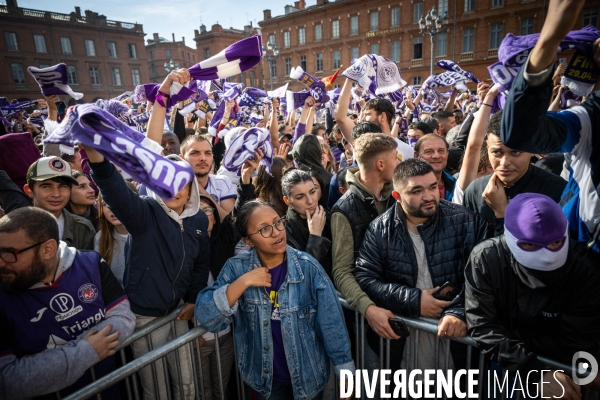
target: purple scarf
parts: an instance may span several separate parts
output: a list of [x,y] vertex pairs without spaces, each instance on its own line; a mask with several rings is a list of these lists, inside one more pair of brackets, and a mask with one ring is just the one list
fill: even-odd
[[290,77],[297,80],[302,83],[308,87],[310,91],[310,95],[314,98],[317,103],[323,104],[330,100],[328,95],[327,95],[325,83],[321,81],[307,73],[303,71],[301,67],[292,68],[290,73]]
[[253,67],[259,63],[263,54],[262,49],[261,35],[254,35],[234,43],[215,55],[191,67],[188,70],[192,78],[199,80],[211,80],[227,78],[241,73]]
[[278,98],[285,98],[287,90],[289,83],[286,83],[285,85],[278,88],[272,91],[268,91],[267,93],[268,97],[273,98],[277,97]]
[[376,95],[389,93],[403,88],[407,83],[402,79],[400,71],[396,62],[387,58],[373,54],[367,54],[353,61],[351,66],[342,73],[343,76],[357,82],[362,88],[367,89],[373,94]]
[[156,153],[162,151],[161,147],[138,132],[132,129],[107,112],[91,104],[73,106],[56,130],[49,134],[43,143],[52,143],[73,146],[78,143],[94,148],[108,160],[115,164],[136,181],[143,184],[163,199],[171,199],[184,187],[195,178],[192,167],[188,164],[182,164],[171,161]]
[[[170,91],[170,97],[167,101],[167,108],[173,107],[180,101],[184,101],[196,94],[198,90],[196,81],[193,80],[183,85],[173,81]],[[154,103],[161,84],[150,83],[137,86],[134,91],[133,99],[137,103],[148,101]]]
[[228,147],[223,159],[223,165],[225,169],[232,172],[236,172],[239,177],[241,174],[241,169],[244,163],[249,159],[254,159],[254,153],[260,148],[265,156],[259,163],[265,166],[268,173],[271,174],[270,170],[271,168],[273,156],[273,147],[270,141],[270,134],[268,130],[263,128],[250,128],[233,140]]
[[59,95],[67,95],[77,100],[82,98],[84,94],[75,92],[68,86],[68,72],[67,65],[63,63],[50,67],[41,69],[32,66],[28,67],[28,71],[33,77],[39,85],[44,96]]
[[479,80],[470,72],[464,70],[458,65],[454,62],[449,60],[441,60],[436,63],[439,67],[440,67],[448,71],[453,71],[462,75],[469,80],[471,80],[476,83],[479,83]]

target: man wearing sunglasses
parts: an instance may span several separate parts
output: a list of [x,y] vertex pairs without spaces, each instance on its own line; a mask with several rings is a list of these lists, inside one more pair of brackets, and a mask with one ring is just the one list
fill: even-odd
[[[564,387],[565,398],[573,399],[581,397],[581,388],[566,374],[554,371],[537,357],[544,356],[569,365],[576,352],[586,351],[598,359],[598,339],[600,335],[600,275],[596,267],[600,264],[600,257],[584,245],[569,238],[566,218],[560,207],[550,197],[540,194],[527,193],[518,195],[508,204],[504,221],[504,234],[481,243],[473,249],[465,270],[466,282],[466,314],[469,333],[478,343],[480,349],[503,368],[513,373],[519,371],[521,378],[527,377],[529,394],[536,393],[536,388],[530,386],[541,380],[542,370],[546,370],[543,387],[543,397],[560,397]],[[597,389],[600,382],[598,377],[593,384]]]
[[[33,207],[22,207],[0,218],[0,399],[21,399],[46,395],[50,398],[58,398],[53,392],[59,391],[63,397],[91,383],[92,379],[89,368],[94,365],[97,379],[115,370],[114,349],[132,334],[135,326],[135,317],[130,309],[127,297],[105,261],[95,252],[80,252],[60,241],[57,219],[49,212]],[[105,399],[118,397],[118,386],[103,392]]]

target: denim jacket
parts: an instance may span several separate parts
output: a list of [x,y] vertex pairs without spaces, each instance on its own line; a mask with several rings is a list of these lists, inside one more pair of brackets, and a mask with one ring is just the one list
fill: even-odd
[[[356,370],[351,355],[349,338],[345,326],[339,301],[332,283],[323,269],[312,256],[287,246],[287,275],[278,292],[283,341],[295,399],[310,399],[323,390],[329,380],[329,358],[333,361],[338,378],[342,369]],[[273,373],[273,346],[270,322],[272,305],[264,287],[249,287],[231,308],[226,295],[228,285],[260,263],[256,250],[229,259],[212,287],[205,288],[198,296],[195,309],[195,315],[202,325],[212,332],[221,331],[235,320],[235,343],[239,369],[245,382],[266,397],[270,396]]]

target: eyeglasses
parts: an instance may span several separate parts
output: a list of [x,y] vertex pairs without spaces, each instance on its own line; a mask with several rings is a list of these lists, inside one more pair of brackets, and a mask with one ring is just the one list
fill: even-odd
[[13,263],[17,262],[17,255],[20,254],[24,253],[26,251],[36,247],[46,242],[48,240],[43,241],[35,244],[24,249],[12,251],[12,252],[4,250],[5,249],[0,249],[0,258],[4,261],[8,263]]
[[206,208],[204,209],[200,209],[208,216],[213,215],[215,210],[212,208]]
[[274,223],[275,224],[265,226],[260,229],[256,232],[248,235],[248,237],[256,234],[260,233],[262,237],[267,238],[273,237],[272,236],[275,228],[279,231],[283,231],[285,228],[285,221],[286,223],[285,217],[282,217]]

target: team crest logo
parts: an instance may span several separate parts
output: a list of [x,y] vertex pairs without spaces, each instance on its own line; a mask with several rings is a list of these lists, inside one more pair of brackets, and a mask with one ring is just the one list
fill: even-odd
[[94,301],[98,296],[98,288],[94,285],[90,283],[81,286],[78,291],[78,295],[80,300],[86,303],[90,303]]
[[57,157],[56,157],[49,160],[48,164],[51,169],[58,172],[62,172],[66,170],[66,165],[64,161]]

